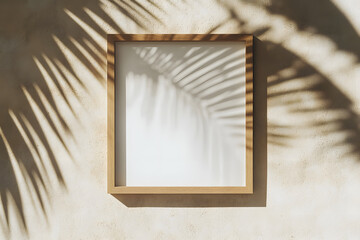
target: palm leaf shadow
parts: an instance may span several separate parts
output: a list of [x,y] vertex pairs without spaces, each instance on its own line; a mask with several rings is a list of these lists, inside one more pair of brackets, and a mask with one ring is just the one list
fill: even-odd
[[[66,190],[66,183],[58,163],[57,151],[48,139],[48,132],[52,132],[68,155],[72,159],[72,145],[76,147],[76,139],[64,115],[64,109],[71,113],[72,117],[81,123],[73,106],[81,106],[81,90],[90,95],[94,92],[89,87],[89,78],[96,79],[104,87],[106,57],[104,40],[108,31],[124,33],[122,26],[127,23],[132,22],[139,28],[146,29],[141,23],[148,21],[156,21],[160,23],[159,19],[147,10],[148,6],[157,7],[156,3],[150,2],[141,3],[137,2],[109,1],[110,6],[116,7],[116,11],[109,12],[105,1],[77,1],[68,2],[64,1],[56,3],[50,2],[35,2],[29,3],[17,1],[1,1],[0,6],[1,23],[0,52],[0,126],[0,199],[4,217],[0,219],[2,229],[7,238],[11,232],[10,220],[9,212],[11,208],[18,212],[16,221],[25,234],[29,234],[25,208],[32,206],[24,206],[24,196],[32,198],[34,207],[39,204],[42,215],[47,220],[47,212],[44,204],[49,199],[48,190],[57,184]],[[75,60],[86,69],[79,72],[73,63]],[[121,17],[121,21],[116,20],[116,16]],[[54,98],[56,92],[60,98]],[[50,176],[55,175],[56,182]]]
[[[268,42],[269,53],[274,57],[268,66],[268,70],[272,80],[268,82],[269,100],[269,105],[274,107],[281,106],[285,106],[288,112],[293,115],[313,116],[310,121],[279,126],[270,124],[269,129],[269,142],[278,143],[285,145],[290,142],[288,138],[294,138],[299,135],[295,133],[298,128],[305,129],[307,133],[301,137],[315,137],[312,133],[321,131],[322,136],[334,136],[340,133],[345,137],[335,141],[331,141],[324,150],[331,149],[338,146],[350,146],[344,153],[343,151],[343,156],[354,155],[360,158],[360,148],[358,143],[360,142],[360,116],[353,110],[353,102],[325,76],[309,64],[303,59],[278,45]],[[285,89],[282,87],[288,84],[295,83],[299,82],[301,86]],[[292,74],[285,76],[280,73],[287,69],[295,70]],[[320,116],[327,112],[325,119]],[[300,96],[308,96],[307,100]],[[283,59],[282,63],[276,59]]]
[[[235,143],[236,149],[245,145],[245,102],[240,101],[245,98],[245,56],[243,51],[236,51],[232,48],[217,49],[213,47],[204,47],[202,43],[197,47],[184,47],[179,51],[174,51],[171,45],[162,44],[161,47],[137,47],[133,50],[138,59],[133,61],[137,64],[129,65],[127,84],[133,83],[132,90],[127,95],[127,104],[131,104],[137,101],[141,101],[143,116],[149,123],[155,120],[162,121],[162,126],[176,128],[185,120],[192,139],[196,139],[200,142],[204,158],[211,165],[215,165],[215,168],[225,171],[226,167],[231,161],[229,146]],[[162,109],[161,117],[155,116],[158,109]]]
[[[331,1],[321,0],[314,2],[310,0],[306,0],[301,2],[297,1],[290,1],[278,0],[276,1],[272,1],[271,5],[267,6],[268,11],[274,14],[279,14],[295,22],[299,29],[301,30],[323,35],[329,38],[337,45],[338,49],[346,51],[355,55],[358,62],[360,57],[360,38],[356,30],[341,10]],[[326,19],[331,15],[332,22]]]
[[[270,41],[262,41],[269,57],[266,65],[262,66],[262,70],[268,77],[268,100],[269,110],[277,108],[284,108],[289,116],[293,118],[297,116],[305,118],[306,122],[290,121],[281,124],[270,119],[268,123],[268,143],[275,146],[288,147],[292,145],[294,140],[301,138],[327,137],[342,134],[343,138],[337,138],[324,145],[324,152],[335,147],[347,147],[342,153],[342,157],[353,156],[360,160],[360,116],[353,108],[354,102],[329,79],[315,67],[304,59],[281,45]],[[266,7],[270,13],[282,15],[294,21],[300,30],[315,32],[324,35],[336,43],[339,49],[354,53],[358,58],[360,46],[359,36],[348,20],[334,4],[327,1],[316,2],[315,9],[313,2],[307,1],[299,3],[295,1],[275,1],[268,6],[263,6],[263,2],[242,0],[260,7]],[[272,28],[255,28],[251,26],[249,20],[234,12],[233,6],[222,4],[228,9],[229,17],[218,26],[208,33],[212,33],[231,21],[237,21],[240,31],[250,32],[259,37],[268,32]],[[333,21],[326,21],[318,15],[321,14],[332,16]],[[299,134],[297,129],[303,129],[305,133]],[[309,11],[312,18],[304,20],[304,17],[308,18]],[[322,120],[320,116],[330,116]],[[320,131],[321,136],[313,134]],[[336,27],[331,23],[337,22]],[[289,87],[292,83],[294,87]]]
[[[41,205],[46,196],[39,193],[39,189],[49,185],[47,174],[41,171],[42,162],[49,162],[60,184],[65,184],[54,150],[48,142],[45,131],[37,118],[29,99],[35,104],[46,120],[51,128],[62,144],[64,149],[69,148],[64,136],[71,136],[71,131],[57,106],[52,94],[53,88],[49,87],[39,69],[41,67],[62,97],[71,110],[72,106],[62,86],[66,85],[73,90],[74,95],[79,99],[76,89],[82,88],[90,92],[87,82],[72,65],[72,61],[76,60],[82,63],[90,73],[104,86],[105,52],[104,46],[95,37],[105,37],[106,33],[102,26],[109,26],[114,32],[123,33],[122,23],[107,13],[98,1],[85,1],[59,2],[56,9],[52,4],[42,1],[31,7],[21,2],[15,5],[8,4],[11,1],[3,1],[0,7],[1,15],[4,20],[0,22],[2,34],[0,40],[0,112],[1,116],[0,121],[1,136],[0,145],[0,194],[4,215],[0,225],[5,229],[10,229],[8,215],[9,207],[15,208],[19,214],[18,223],[27,232],[27,224],[24,212],[23,195],[18,184],[17,165],[21,171],[20,175],[29,178],[28,184],[35,189],[34,201],[38,201]],[[308,88],[296,89],[299,93],[317,92],[319,97],[327,103],[326,109],[336,111],[340,110],[346,112],[343,118],[332,119],[325,122],[315,122],[307,126],[311,128],[334,122],[337,127],[323,133],[350,132],[344,140],[335,142],[335,145],[351,145],[350,153],[360,156],[359,141],[359,116],[352,108],[353,102],[314,67],[282,46],[267,41],[266,45],[273,48],[272,56],[282,56],[289,61],[285,64],[276,64],[266,69],[273,75],[299,61],[303,64],[297,67],[297,74],[288,79],[279,79],[273,82],[270,87],[274,93],[270,97],[273,101],[271,106],[287,104],[291,110],[295,103],[291,97],[294,92],[273,90],[283,83],[304,75],[317,76],[322,80]],[[329,14],[341,20],[341,28],[329,33],[327,25],[318,21],[322,20],[316,15],[315,27],[310,25],[313,21],[303,25],[304,20],[278,6],[272,12],[280,15],[284,15],[293,20],[303,29],[315,28],[319,32],[334,40],[339,48],[359,55],[359,45],[358,36],[341,12],[332,5]],[[144,22],[151,20],[158,21],[147,10],[147,6],[136,2],[129,7],[116,1],[111,1],[126,17],[140,28],[145,28]],[[269,143],[288,146],[289,138],[295,137],[292,130],[299,126],[269,123]],[[180,86],[185,89],[204,84],[196,83],[189,78],[189,82],[183,82]],[[56,125],[48,113],[49,106],[53,110],[60,124]],[[298,109],[302,112],[319,113],[324,108]],[[38,146],[39,142],[46,150],[48,157],[40,157]],[[294,7],[301,16],[307,16],[307,9]],[[63,51],[65,46],[74,57],[68,59]],[[214,105],[222,109],[232,108],[231,104],[222,107],[214,99]],[[233,19],[239,20],[241,26],[247,22],[230,13]],[[281,1],[281,5],[288,4],[294,5],[295,0],[288,3]],[[318,6],[329,6],[323,0]],[[313,2],[307,1],[305,6],[313,6]],[[282,58],[276,63],[285,63]],[[279,101],[278,96],[283,96],[283,101]],[[59,40],[56,44],[53,35]],[[150,0],[147,4],[155,5]],[[255,32],[262,29],[251,29]],[[39,63],[33,62],[35,57]],[[10,201],[15,202],[11,207]],[[63,44],[59,49],[59,42]],[[43,210],[45,216],[47,211]],[[67,13],[62,10],[67,9]]]

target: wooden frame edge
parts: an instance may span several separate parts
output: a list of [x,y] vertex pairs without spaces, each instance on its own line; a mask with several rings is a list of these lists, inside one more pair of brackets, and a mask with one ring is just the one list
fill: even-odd
[[112,188],[110,194],[252,194],[254,190],[250,187],[133,187],[121,186],[117,186]]
[[[108,34],[107,37],[107,152],[107,192],[110,194],[253,194],[253,93],[253,35],[249,34]],[[115,94],[115,43],[118,42],[135,41],[175,41],[244,41],[246,46],[246,68],[245,72],[246,78],[246,166],[246,187],[240,187],[236,186],[232,187],[141,187],[115,186]]]
[[253,113],[254,115],[253,106],[253,102],[254,96],[253,85],[253,36],[251,35],[245,40],[246,48],[245,56],[246,56],[245,70],[246,80],[245,78],[246,84],[246,185],[251,191],[253,194]]
[[115,186],[115,72],[114,68],[115,64],[115,41],[108,37],[107,46],[107,192],[112,193]]

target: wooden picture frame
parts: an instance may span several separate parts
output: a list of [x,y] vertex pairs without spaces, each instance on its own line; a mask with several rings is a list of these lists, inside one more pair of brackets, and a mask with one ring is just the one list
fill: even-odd
[[[245,34],[109,34],[107,37],[107,126],[107,191],[111,194],[253,194],[253,36]],[[181,187],[177,186],[171,187],[167,186],[165,187],[117,186],[115,183],[115,130],[115,77],[115,51],[117,42],[208,42],[210,41],[233,42],[244,42],[246,48],[245,53],[245,75],[246,93],[245,97],[246,105],[246,115],[245,119],[246,123],[246,132],[245,136],[246,142],[246,186],[240,186],[194,187]]]

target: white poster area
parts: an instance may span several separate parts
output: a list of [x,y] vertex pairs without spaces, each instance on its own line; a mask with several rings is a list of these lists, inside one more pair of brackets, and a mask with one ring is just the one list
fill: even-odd
[[116,186],[245,186],[246,173],[245,118],[245,44],[241,42],[121,42],[116,44],[115,56],[116,84],[115,110],[116,114]]

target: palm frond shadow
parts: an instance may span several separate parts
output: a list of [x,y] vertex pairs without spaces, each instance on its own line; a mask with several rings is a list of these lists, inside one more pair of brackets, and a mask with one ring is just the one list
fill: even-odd
[[162,122],[161,126],[177,129],[178,125],[185,124],[191,138],[201,146],[203,159],[207,161],[217,169],[223,169],[221,174],[226,175],[226,165],[230,163],[232,147],[237,148],[245,147],[245,58],[244,51],[230,47],[225,48],[207,47],[202,43],[197,47],[190,46],[181,48],[181,52],[174,52],[172,45],[163,45],[156,47],[137,47],[133,50],[138,59],[133,62],[137,63],[130,66],[127,83],[132,91],[127,92],[127,102],[129,108],[139,100],[143,117],[150,125],[153,120]]
[[[268,71],[272,79],[268,82],[269,100],[269,107],[275,107],[284,106],[291,115],[304,117],[303,122],[295,121],[291,124],[278,126],[270,123],[269,128],[269,142],[281,145],[289,146],[289,138],[303,137],[307,138],[309,137],[314,138],[314,132],[321,132],[322,137],[335,136],[340,134],[344,137],[329,142],[324,150],[325,151],[332,148],[344,146],[349,147],[343,153],[342,157],[355,156],[359,159],[360,155],[360,117],[353,109],[353,102],[326,77],[309,64],[303,59],[278,45],[267,42],[268,51],[273,58],[271,62],[268,66]],[[287,69],[295,70],[291,74],[285,76],[280,73]],[[296,128],[300,128],[304,130],[302,134],[296,133]],[[285,86],[293,83],[295,87],[290,88]],[[301,97],[306,95],[307,98]],[[282,58],[282,61],[277,61]]]
[[[28,225],[24,210],[32,206],[24,206],[24,198],[31,198],[35,205],[39,205],[43,217],[47,220],[47,208],[44,204],[49,199],[48,190],[56,185],[66,190],[66,182],[59,166],[57,154],[59,149],[50,142],[48,136],[49,132],[53,133],[63,150],[72,158],[72,153],[77,141],[68,123],[70,116],[81,124],[81,120],[77,114],[83,94],[94,95],[94,86],[105,86],[106,48],[106,34],[110,32],[123,33],[123,24],[130,23],[145,32],[146,26],[141,24],[150,21],[162,22],[148,10],[148,6],[160,8],[155,2],[140,3],[136,1],[129,2],[115,1],[64,1],[56,3],[50,2],[23,2],[1,1],[0,8],[2,21],[0,23],[1,32],[0,43],[0,143],[0,199],[4,218],[0,219],[3,232],[8,238],[13,226],[9,226],[10,208],[16,211],[16,223],[28,235]],[[117,11],[108,11],[109,7],[116,7]],[[97,79],[98,83],[91,83],[91,79]],[[121,22],[115,18],[121,17]]]
[[[293,120],[282,124],[269,119],[268,126],[268,142],[275,146],[287,147],[292,146],[293,141],[303,138],[322,138],[334,136],[334,139],[327,141],[329,144],[323,144],[325,152],[336,147],[344,147],[341,157],[353,156],[360,160],[360,117],[353,107],[355,103],[328,78],[309,62],[281,45],[270,41],[263,41],[268,55],[267,64],[263,65],[263,71],[268,77],[268,104],[269,110],[283,108]],[[259,1],[243,1],[261,7],[265,7],[270,13],[284,16],[293,21],[301,30],[321,34],[335,42],[339,50],[344,50],[354,54],[359,58],[360,43],[358,34],[344,14],[332,3],[328,1],[320,1],[315,3],[308,1],[299,3],[295,1],[272,1],[272,4],[266,5]],[[225,25],[230,21],[238,21],[239,31],[253,32],[255,36],[261,37],[269,31],[271,27],[255,28],[250,25],[248,20],[233,11],[233,6],[223,4],[230,13],[228,19],[221,24]],[[321,15],[331,16],[333,21],[326,21]],[[300,135],[298,129],[303,129]],[[338,135],[343,135],[339,139]]]
[[[334,41],[339,49],[356,55],[357,61],[360,61],[360,38],[356,30],[348,19],[340,9],[332,1],[322,0],[314,2],[310,0],[306,0],[301,2],[295,1],[278,0],[276,1],[272,1],[271,5],[267,6],[268,11],[274,14],[279,14],[294,22],[300,30],[307,31],[320,34],[330,38],[333,42]],[[332,22],[326,19],[331,15]]]
[[[294,23],[298,30],[308,32],[314,34],[320,34],[332,40],[336,45],[339,50],[343,50],[355,55],[358,62],[360,59],[360,38],[358,32],[342,9],[337,6],[337,4],[331,1],[323,0],[316,1],[306,0],[300,2],[295,0],[272,0],[268,1],[254,0],[242,0],[242,1],[267,10],[271,14],[285,17],[290,23]],[[237,13],[232,16],[238,20],[244,23],[249,21],[238,18]],[[329,21],[329,17],[331,17],[331,21]],[[229,11],[233,11],[231,8]]]
[[[46,191],[50,186],[48,175],[55,175],[59,185],[65,187],[66,183],[58,163],[55,150],[47,138],[47,130],[52,131],[59,141],[64,151],[71,155],[72,151],[70,147],[76,140],[60,108],[57,104],[58,100],[54,98],[53,92],[57,91],[74,118],[78,118],[73,101],[80,101],[78,90],[82,89],[89,94],[94,93],[87,79],[94,78],[104,87],[105,81],[105,34],[111,32],[124,33],[124,24],[133,24],[135,29],[146,31],[146,21],[162,22],[148,10],[150,6],[159,10],[161,14],[166,14],[154,1],[140,2],[113,1],[100,1],[60,1],[56,6],[50,1],[42,1],[29,3],[17,1],[2,1],[0,7],[1,25],[0,50],[0,134],[0,194],[3,216],[0,221],[5,233],[10,231],[9,220],[9,208],[13,208],[18,212],[17,221],[19,225],[27,233],[28,226],[24,208],[23,197],[27,194],[19,184],[19,180],[25,179],[26,189],[34,189],[33,201],[39,203],[41,210],[46,218],[46,209],[43,204],[47,197]],[[326,128],[323,134],[346,133],[346,138],[333,142],[334,146],[346,145],[351,147],[346,153],[360,157],[360,146],[359,116],[352,108],[353,102],[314,67],[310,63],[281,46],[270,42],[265,42],[274,59],[264,70],[275,76],[274,82],[269,82],[269,107],[287,106],[295,112],[317,114],[324,109],[343,113],[341,117],[311,122],[305,125],[309,130],[333,123],[334,128]],[[319,33],[333,40],[339,49],[354,53],[358,58],[360,50],[358,34],[340,10],[333,3],[324,0],[315,2],[307,0],[300,3],[293,1],[278,1],[266,9],[272,13],[285,16],[295,22],[300,29]],[[273,123],[269,122],[269,143],[288,146],[289,139],[296,137],[292,131],[300,125]],[[315,93],[316,97],[324,104],[320,107],[297,107],[296,103],[304,100],[294,98],[294,93]],[[294,80],[301,76],[313,77],[317,81],[305,88],[298,88],[291,91],[280,90],[281,85]],[[197,81],[189,77],[186,81],[179,82],[180,89],[198,88],[198,92],[190,91],[193,95],[203,96],[212,87]],[[240,31],[254,32],[259,36],[268,30],[246,28],[247,21],[236,15],[233,9],[229,8],[230,18],[239,22]],[[233,105],[224,103],[232,99],[224,99],[223,107],[214,100],[214,105],[208,104],[209,109],[215,106],[217,111],[232,109]],[[290,67],[296,68],[296,74],[286,78],[277,73]],[[110,7],[122,13],[121,21],[106,11]],[[84,67],[85,71],[79,71],[72,63],[77,60]],[[71,89],[76,99],[70,100],[64,89]],[[44,163],[50,163],[51,168],[44,171]],[[189,205],[201,199],[189,199]],[[182,196],[174,196],[174,200],[181,201]],[[209,94],[205,100],[217,98]],[[216,32],[221,24],[212,29]],[[88,72],[85,77],[79,72]],[[217,205],[225,199],[218,199]],[[321,12],[325,17],[318,17]],[[44,129],[44,121],[48,127]],[[155,76],[159,74],[157,69]],[[53,113],[50,117],[49,111]]]

